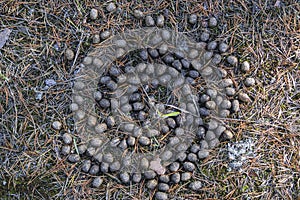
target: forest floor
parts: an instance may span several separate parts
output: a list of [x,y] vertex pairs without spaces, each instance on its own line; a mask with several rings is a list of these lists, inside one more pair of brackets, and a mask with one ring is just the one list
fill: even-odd
[[[72,83],[75,69],[87,54],[96,45],[92,43],[92,36],[109,29],[115,34],[131,29],[144,27],[146,23],[133,17],[133,10],[138,9],[149,15],[155,16],[162,14],[166,16],[165,28],[180,31],[188,25],[187,16],[194,13],[204,19],[214,16],[218,21],[218,27],[214,32],[216,38],[226,39],[230,47],[229,53],[235,55],[241,63],[246,60],[251,64],[250,71],[246,74],[231,72],[231,78],[240,80],[246,77],[255,77],[256,85],[250,88],[243,88],[254,101],[249,104],[243,104],[239,113],[226,120],[227,125],[234,134],[234,138],[229,142],[253,140],[255,155],[238,171],[228,171],[229,160],[226,156],[227,142],[222,143],[210,153],[209,157],[199,163],[197,170],[193,174],[194,178],[203,182],[203,187],[200,192],[195,193],[181,184],[173,186],[169,192],[172,199],[300,199],[300,39],[300,2],[296,0],[285,1],[275,0],[262,1],[258,0],[219,1],[191,1],[185,0],[163,1],[154,0],[132,1],[118,0],[114,1],[123,12],[108,13],[105,9],[107,2],[85,0],[81,1],[13,1],[0,0],[0,32],[6,28],[12,30],[5,45],[0,50],[0,199],[153,199],[153,193],[145,189],[142,184],[125,186],[117,183],[112,179],[107,179],[102,188],[90,188],[90,177],[79,178],[77,166],[58,158],[55,150],[60,146],[60,133],[69,131],[71,127],[69,105],[71,101]],[[65,51],[68,47],[75,52],[75,60],[66,60]],[[100,10],[97,20],[90,20],[89,13],[92,8]],[[56,79],[56,85],[43,91],[47,79]],[[54,121],[62,122],[61,132],[53,130],[51,126]],[[36,95],[40,92],[42,96],[38,101]]]

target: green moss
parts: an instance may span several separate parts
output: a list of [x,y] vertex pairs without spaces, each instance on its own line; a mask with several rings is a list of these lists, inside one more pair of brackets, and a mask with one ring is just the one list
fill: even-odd
[[9,80],[5,75],[0,72],[0,79],[2,79],[8,81]]
[[29,181],[31,180],[23,179],[15,179],[13,180],[8,184],[6,186],[0,185],[0,193],[1,199],[11,199],[12,196],[19,196],[23,199],[25,197],[31,197],[29,198],[34,199],[41,198],[48,199],[55,195],[59,193],[59,188],[55,189],[55,187],[53,187],[53,180],[49,177],[44,177],[42,180],[38,179],[38,178],[31,182]]

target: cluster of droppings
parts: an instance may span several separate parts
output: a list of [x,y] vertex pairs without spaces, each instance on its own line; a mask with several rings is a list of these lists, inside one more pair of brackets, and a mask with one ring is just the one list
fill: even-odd
[[[106,173],[116,174],[122,184],[138,183],[146,179],[146,187],[153,191],[157,187],[156,199],[168,199],[167,191],[175,184],[182,182],[189,182],[189,188],[196,191],[202,189],[202,183],[193,179],[192,173],[196,168],[197,163],[209,156],[209,150],[218,145],[221,140],[230,140],[234,135],[221,120],[240,110],[240,103],[252,101],[246,93],[238,92],[233,80],[227,76],[227,71],[222,67],[224,63],[229,66],[235,67],[240,66],[242,72],[250,71],[250,64],[246,61],[240,64],[235,56],[228,55],[229,45],[222,41],[212,40],[209,30],[204,30],[200,36],[201,42],[191,41],[182,34],[175,33],[171,31],[154,27],[134,30],[109,38],[112,33],[108,30],[93,38],[94,44],[104,40],[99,47],[90,53],[83,60],[80,71],[73,87],[72,103],[69,108],[74,114],[80,142],[75,144],[72,135],[66,133],[62,135],[64,144],[61,149],[61,153],[66,156],[70,162],[81,164],[82,172],[97,176],[92,183],[92,187],[100,187],[103,181],[100,176]],[[165,20],[163,16],[158,16],[156,20],[151,16],[145,16],[140,10],[134,10],[134,16],[139,19],[145,19],[146,26],[150,27],[154,26],[163,27]],[[210,18],[207,23],[209,28],[217,27],[217,18]],[[189,24],[198,23],[197,16],[189,15]],[[249,78],[243,83],[248,87],[255,85],[255,81]],[[107,11],[114,12],[116,8],[114,4],[108,4]],[[98,14],[95,10],[91,10],[90,17],[96,19]],[[53,126],[56,130],[59,124],[55,122]],[[67,57],[72,57],[69,52]]]

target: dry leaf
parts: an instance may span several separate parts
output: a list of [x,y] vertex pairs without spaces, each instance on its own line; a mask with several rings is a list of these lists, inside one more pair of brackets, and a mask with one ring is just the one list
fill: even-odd
[[8,39],[11,32],[11,30],[7,28],[5,29],[1,32],[0,33],[0,49],[3,47]]
[[280,7],[281,3],[281,1],[279,0],[277,0],[274,5],[274,7]]

